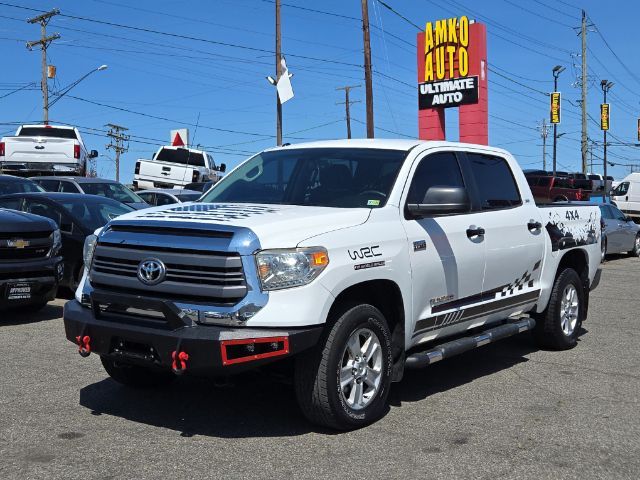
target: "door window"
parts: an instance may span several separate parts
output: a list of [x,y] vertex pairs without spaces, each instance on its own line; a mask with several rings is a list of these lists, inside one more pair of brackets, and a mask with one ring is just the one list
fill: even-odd
[[157,196],[153,193],[149,192],[138,192],[138,196],[142,198],[145,202],[151,205],[156,205],[155,201],[156,197]]
[[176,202],[170,195],[162,194],[156,194],[156,204],[157,206],[168,205],[176,203]]
[[610,206],[609,208],[611,209],[613,216],[614,219],[621,221],[626,222],[626,216],[618,209],[616,207]]
[[60,227],[61,223],[61,215],[55,208],[50,205],[46,203],[35,200],[31,200],[27,199],[25,202],[25,206],[23,210],[27,212],[49,218],[52,220]]
[[619,196],[626,195],[629,189],[630,182],[622,182],[612,191],[612,195],[615,196]]
[[50,192],[56,192],[58,191],[60,182],[57,180],[37,180],[35,181],[47,191]]
[[468,153],[470,167],[480,196],[481,206],[482,210],[489,210],[507,208],[513,207],[521,204],[521,198],[515,180],[508,164],[503,158],[475,153]]
[[614,219],[611,209],[608,205],[600,205],[601,216],[605,219]]
[[62,181],[60,183],[60,187],[59,191],[61,192],[70,193],[80,193],[80,191],[72,182]]
[[418,204],[422,203],[429,188],[434,186],[449,187],[464,187],[464,183],[458,162],[456,156],[453,152],[441,152],[429,155],[421,160],[415,171],[408,194],[406,203],[411,204]]

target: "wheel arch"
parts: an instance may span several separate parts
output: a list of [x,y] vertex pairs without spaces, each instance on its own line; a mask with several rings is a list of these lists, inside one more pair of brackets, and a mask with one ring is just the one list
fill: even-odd
[[590,287],[589,274],[589,259],[588,254],[583,248],[575,248],[565,253],[558,264],[555,277],[556,279],[565,269],[570,268],[576,271],[581,280],[585,299],[584,306],[584,315],[585,319],[588,307]]
[[329,311],[327,325],[334,319],[338,318],[341,311],[355,304],[369,304],[381,311],[387,321],[392,337],[392,346],[394,366],[392,381],[399,381],[402,377],[404,364],[405,342],[405,303],[399,285],[392,280],[384,279],[378,279],[364,281],[347,287],[337,295]]

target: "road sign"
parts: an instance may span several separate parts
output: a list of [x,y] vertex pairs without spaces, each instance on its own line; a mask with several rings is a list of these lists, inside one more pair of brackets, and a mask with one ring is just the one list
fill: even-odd
[[550,95],[550,123],[555,124],[561,124],[561,92],[552,92]]
[[609,130],[610,118],[610,112],[609,105],[608,103],[606,103],[601,104],[601,130]]
[[189,142],[188,133],[188,129],[180,129],[176,130],[171,130],[170,135],[171,146],[180,146],[184,147],[188,146]]

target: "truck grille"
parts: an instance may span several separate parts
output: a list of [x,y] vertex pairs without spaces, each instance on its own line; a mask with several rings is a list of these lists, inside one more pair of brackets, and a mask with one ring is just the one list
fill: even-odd
[[[247,294],[247,287],[240,255],[235,253],[200,251],[168,247],[158,248],[122,244],[100,243],[96,248],[90,276],[91,284],[97,288],[126,293],[144,294],[176,301],[206,302],[210,304],[235,304]],[[150,286],[144,284],[138,278],[138,267],[141,262],[148,259],[160,260],[166,266],[166,278],[156,285]]]
[[0,261],[16,261],[46,258],[52,246],[51,232],[26,232],[28,233],[15,234],[0,233]]

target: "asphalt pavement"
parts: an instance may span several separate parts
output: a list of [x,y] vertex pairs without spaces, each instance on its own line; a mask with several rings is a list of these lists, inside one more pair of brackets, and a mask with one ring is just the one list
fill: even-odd
[[346,433],[329,432],[308,424],[299,412],[291,385],[270,375],[249,374],[226,383],[182,377],[166,390],[132,391],[108,379],[96,355],[81,359],[73,345],[65,340],[61,317],[64,300],[57,300],[35,315],[0,312],[0,479],[70,479],[325,478],[429,478],[640,479],[640,260],[618,256],[606,262],[600,287],[591,295],[590,314],[575,350],[560,352],[539,351],[527,333],[483,348],[406,375],[403,381],[392,388],[390,410],[382,420],[368,428]]

